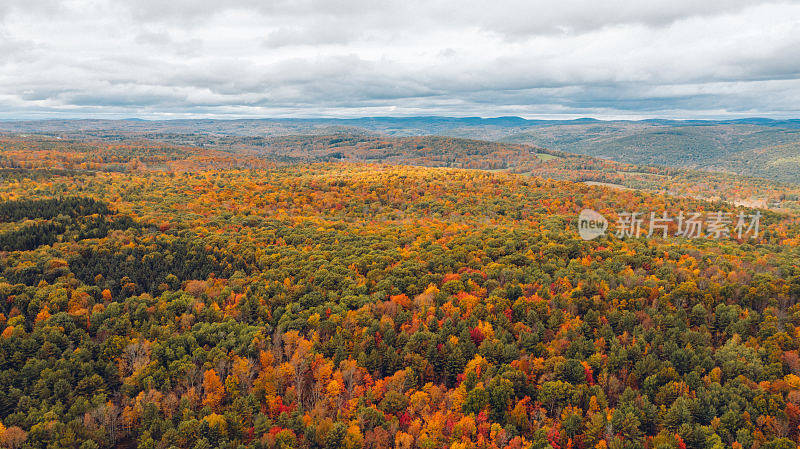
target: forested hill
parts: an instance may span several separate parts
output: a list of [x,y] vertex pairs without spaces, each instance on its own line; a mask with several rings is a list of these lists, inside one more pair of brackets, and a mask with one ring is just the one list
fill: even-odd
[[795,122],[739,123],[709,123],[693,124],[671,123],[635,123],[600,123],[592,125],[556,125],[533,128],[503,138],[504,141],[534,144],[560,150],[637,164],[649,164],[723,171],[745,175],[765,177],[786,182],[800,183],[800,130]]
[[660,165],[673,167],[721,171],[734,174],[765,177],[772,180],[800,184],[800,120],[743,119],[737,120],[670,120],[606,121],[590,119],[566,120],[527,120],[517,117],[480,118],[428,117],[374,117],[348,119],[186,120],[147,121],[143,120],[84,120],[0,121],[0,132],[65,134],[77,132],[97,136],[135,135],[148,137],[169,135],[182,136],[181,140],[199,142],[210,137],[257,138],[296,135],[325,135],[342,133],[387,137],[436,136],[528,144],[545,148],[639,165]]
[[42,177],[53,171],[114,171],[119,172],[246,168],[266,168],[289,164],[323,162],[385,163],[407,165],[464,168],[511,172],[549,179],[599,183],[619,188],[629,188],[787,211],[800,211],[800,186],[755,177],[653,166],[644,166],[567,153],[524,144],[510,144],[469,139],[432,136],[408,137],[389,137],[348,133],[262,137],[250,137],[203,134],[153,134],[145,136],[116,133],[88,137],[72,133],[58,136],[44,134],[26,135],[0,135],[0,176],[18,176],[21,169],[36,169]]
[[[579,211],[591,207],[616,222],[621,211],[756,213],[733,205],[485,171],[340,162],[247,169],[188,168],[184,160],[177,170],[148,170],[144,164],[122,170],[43,171],[17,168],[0,182],[0,242],[12,242],[0,249],[0,445],[17,448],[375,448],[716,448],[781,449],[800,443],[800,265],[800,224],[796,216],[764,211],[759,237],[692,238],[675,237],[621,238],[613,232],[589,242],[578,237],[575,224]],[[15,240],[31,225],[42,229],[41,240]]]

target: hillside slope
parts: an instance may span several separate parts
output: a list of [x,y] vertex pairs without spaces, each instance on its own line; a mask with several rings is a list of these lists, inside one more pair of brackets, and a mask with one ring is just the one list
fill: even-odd
[[736,153],[707,162],[701,165],[704,170],[716,170],[734,173],[747,174],[784,182],[800,183],[800,141],[789,144],[761,147]]
[[545,149],[541,147],[435,136],[392,137],[344,133],[328,135],[303,135],[262,137],[168,134],[154,133],[146,137],[117,134],[86,138],[74,134],[57,137],[37,135],[18,135],[0,136],[0,168],[14,170],[26,168],[107,171],[222,169],[237,168],[264,168],[288,164],[328,161],[395,164],[420,166],[464,168],[511,172],[550,179],[590,182],[696,198],[727,201],[732,203],[781,210],[800,210],[800,186],[738,175],[630,164]]
[[759,176],[786,182],[800,183],[800,171],[787,170],[781,166],[780,159],[799,157],[800,130],[749,125],[666,126],[648,124],[630,125],[619,125],[609,124],[597,126],[575,125],[544,127],[530,130],[504,138],[507,142],[529,143],[568,152],[587,155],[636,164],[652,164],[688,168],[704,169],[714,167],[724,167],[736,173],[748,176]]
[[[163,140],[179,145],[202,146],[225,141],[262,140],[274,137],[297,135],[322,136],[336,134],[364,135],[375,137],[407,137],[431,135],[524,144],[640,165],[659,165],[682,168],[703,169],[728,169],[737,174],[766,177],[772,180],[800,184],[800,171],[793,171],[781,162],[787,156],[766,151],[751,163],[744,163],[750,152],[786,145],[792,146],[800,143],[800,120],[777,120],[761,119],[686,121],[672,120],[604,121],[589,119],[565,120],[526,120],[518,117],[480,118],[426,117],[368,117],[349,119],[269,119],[247,120],[169,120],[165,121],[113,120],[0,121],[0,132],[48,134],[52,136],[93,137],[105,139],[128,139],[132,137]],[[794,158],[798,153],[791,153],[787,157]]]
[[[484,447],[491,449],[541,447],[710,447],[787,447],[800,441],[800,357],[796,342],[800,336],[800,224],[795,217],[765,212],[759,239],[617,238],[613,233],[589,242],[578,238],[575,223],[580,209],[593,208],[615,222],[622,210],[754,212],[722,204],[483,171],[339,162],[241,170],[215,169],[52,172],[46,179],[18,168],[20,178],[0,181],[0,414],[4,432],[31,447],[299,448]],[[65,191],[82,198],[62,198]]]

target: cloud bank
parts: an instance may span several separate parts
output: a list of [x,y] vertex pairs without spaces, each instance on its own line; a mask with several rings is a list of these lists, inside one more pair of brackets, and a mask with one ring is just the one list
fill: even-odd
[[800,117],[800,2],[718,0],[698,1],[579,0],[551,1],[498,0],[494,1],[271,0],[176,0],[168,2],[157,0],[6,0],[0,3],[0,118],[85,117],[343,117],[385,115],[522,116],[532,118],[592,116],[602,118],[639,117],[708,118],[747,116]]

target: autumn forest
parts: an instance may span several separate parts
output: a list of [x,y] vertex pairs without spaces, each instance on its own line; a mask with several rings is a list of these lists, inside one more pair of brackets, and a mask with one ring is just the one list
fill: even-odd
[[[169,134],[132,135],[124,131],[102,134],[0,134],[0,448],[279,449],[637,449],[795,449],[800,440],[800,187],[765,179],[609,161],[531,146],[439,137],[396,137],[334,133],[264,139]],[[596,210],[614,222],[621,211],[761,213],[759,238],[625,237],[612,232],[591,241],[579,238],[575,220],[582,209]]]

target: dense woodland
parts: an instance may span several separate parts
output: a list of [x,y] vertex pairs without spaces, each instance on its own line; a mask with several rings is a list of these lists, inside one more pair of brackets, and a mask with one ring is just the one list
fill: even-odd
[[[580,210],[591,207],[613,220],[620,211],[748,211],[734,205],[486,171],[335,162],[242,169],[213,169],[215,163],[256,164],[258,158],[235,159],[220,153],[177,155],[169,151],[164,170],[142,164],[115,171],[68,166],[58,171],[19,167],[4,171],[0,192],[0,442],[2,448],[421,448],[699,448],[795,449],[800,441],[800,223],[797,214],[765,210],[759,239],[618,238],[612,233],[590,242],[579,239],[574,222]],[[59,157],[63,150],[43,150],[42,157]]]
[[[44,447],[51,438],[64,447],[90,437],[100,446],[116,441],[156,447],[241,444],[270,445],[428,445],[475,444],[560,446],[641,445],[649,437],[663,445],[702,447],[716,435],[722,444],[748,444],[796,436],[790,397],[797,348],[791,311],[799,289],[792,221],[774,222],[762,249],[733,242],[723,248],[637,241],[582,242],[566,227],[569,215],[579,207],[568,193],[581,194],[583,205],[602,201],[614,206],[647,198],[631,193],[628,198],[571,184],[536,183],[469,172],[388,169],[376,176],[371,169],[326,167],[310,170],[68,178],[34,187],[45,198],[71,183],[130,212],[125,216],[74,198],[6,202],[4,217],[52,221],[56,212],[66,228],[79,228],[88,215],[98,222],[132,220],[124,230],[110,225],[90,238],[78,232],[62,232],[47,245],[26,247],[6,255],[2,403],[4,426],[28,432],[24,443]],[[758,396],[768,398],[765,410],[756,408]],[[773,332],[761,331],[767,319],[774,320]],[[727,415],[730,430],[717,422]],[[470,189],[470,199],[455,193]],[[769,434],[762,420],[776,427]]]
[[628,188],[779,210],[800,211],[800,185],[777,182],[779,169],[792,171],[794,146],[781,147],[781,164],[772,163],[777,150],[752,152],[758,159],[751,162],[743,153],[736,153],[739,159],[722,162],[711,169],[743,173],[741,165],[759,165],[762,178],[687,169],[635,165],[546,149],[529,145],[509,144],[436,136],[394,138],[353,133],[276,136],[225,136],[202,134],[151,133],[131,135],[120,132],[103,132],[92,138],[70,134],[63,137],[39,134],[31,135],[0,135],[0,179],[16,177],[21,169],[28,176],[41,176],[54,173],[164,171],[194,171],[200,169],[270,168],[300,163],[330,162],[375,163],[488,170],[514,173],[549,179],[611,184],[618,188]]
[[[0,132],[66,134],[116,139],[127,136],[140,136],[173,144],[220,148],[253,147],[262,148],[286,137],[288,147],[298,143],[297,135],[306,137],[342,134],[393,141],[396,137],[445,136],[529,145],[637,165],[659,165],[674,168],[719,171],[739,176],[764,177],[770,180],[800,184],[800,120],[741,119],[737,120],[669,120],[609,121],[588,119],[566,120],[528,120],[518,117],[481,118],[477,117],[371,117],[351,119],[183,120],[148,121],[126,120],[85,120],[78,123],[68,120],[0,122]],[[459,147],[450,145],[447,150],[452,154],[459,152]],[[275,145],[277,151],[285,151],[281,145]]]

